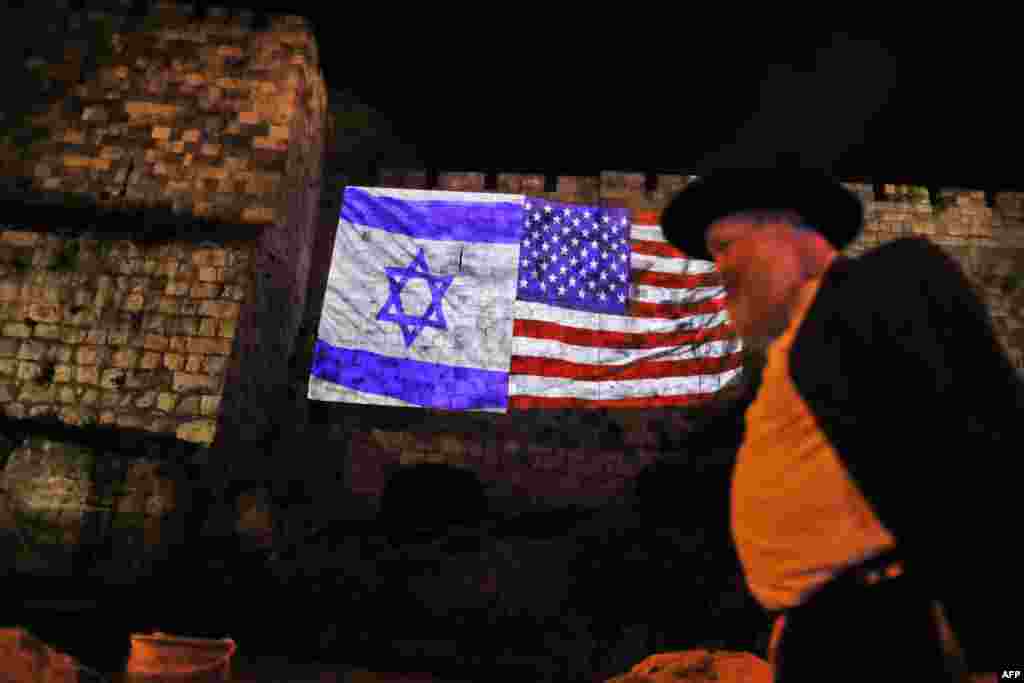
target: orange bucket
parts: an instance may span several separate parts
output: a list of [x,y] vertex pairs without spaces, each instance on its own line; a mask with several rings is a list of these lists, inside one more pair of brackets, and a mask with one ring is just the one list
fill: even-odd
[[231,660],[237,649],[236,643],[231,639],[212,639],[183,637],[157,632],[149,635],[131,634],[131,654],[127,665],[125,680],[131,683],[225,683],[231,680]]

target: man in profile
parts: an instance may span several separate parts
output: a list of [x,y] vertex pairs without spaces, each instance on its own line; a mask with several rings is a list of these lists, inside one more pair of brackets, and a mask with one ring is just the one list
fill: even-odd
[[745,412],[745,430],[731,482],[731,530],[751,594],[777,618],[770,655],[777,683],[830,680],[879,680],[964,681],[968,671],[990,679],[1024,650],[1006,616],[1021,615],[1020,585],[1007,554],[1012,524],[1010,460],[1022,446],[1024,385],[996,338],[987,310],[954,260],[924,238],[897,239],[854,260],[839,254],[862,230],[863,210],[860,200],[827,175],[810,171],[721,171],[697,180],[675,198],[661,218],[666,238],[690,257],[715,261],[727,290],[729,315],[744,343],[767,354],[757,396]]

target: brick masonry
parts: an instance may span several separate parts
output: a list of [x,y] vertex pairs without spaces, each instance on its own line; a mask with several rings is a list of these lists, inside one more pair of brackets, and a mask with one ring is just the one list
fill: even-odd
[[[35,64],[47,85],[40,93],[35,139],[17,146],[0,141],[0,199],[10,209],[0,230],[0,411],[11,419],[50,418],[84,429],[95,426],[164,435],[207,448],[201,461],[227,463],[256,444],[265,447],[278,421],[288,422],[287,369],[305,302],[323,165],[327,97],[312,29],[303,17],[272,15],[264,28],[253,28],[253,13],[210,8],[201,19],[188,4],[146,3],[146,16],[131,16],[131,3],[107,3],[77,11],[56,0],[52,15],[68,28],[64,57]],[[39,473],[24,464],[29,453],[44,453],[55,462],[75,444],[48,442],[43,451],[25,442],[4,456],[3,485],[27,495]],[[167,543],[151,526],[168,511],[150,514],[163,484],[154,484],[136,501],[145,547]],[[183,477],[173,462],[145,476],[166,482]],[[96,45],[94,26],[110,28],[110,46]],[[244,458],[229,476],[252,476]],[[161,505],[175,505],[173,496],[163,496]],[[132,515],[114,510],[116,519],[132,519]],[[30,496],[16,504],[35,506]],[[114,477],[135,477],[127,469]]]
[[[73,425],[113,425],[173,434],[184,440],[211,444],[214,439],[227,366],[231,357],[243,304],[250,289],[255,245],[241,243],[218,249],[182,242],[154,246],[124,241],[73,239],[41,233],[7,230],[0,233],[0,407],[11,418],[55,416]],[[61,254],[74,253],[76,261],[59,266]]]

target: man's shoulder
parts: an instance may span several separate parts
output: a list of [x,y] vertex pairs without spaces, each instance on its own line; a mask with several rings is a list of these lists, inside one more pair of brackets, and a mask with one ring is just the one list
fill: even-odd
[[923,237],[908,237],[894,240],[866,252],[854,260],[854,270],[866,275],[880,276],[885,275],[916,277],[935,274],[944,271],[956,272],[960,269],[953,257],[935,243]]
[[952,292],[966,285],[967,281],[964,271],[954,258],[939,246],[925,238],[911,237],[894,240],[853,258],[844,258],[839,262],[827,280],[838,301],[851,298],[863,302],[866,296],[872,297],[874,307],[884,300],[892,301],[926,293],[939,294],[944,291]]

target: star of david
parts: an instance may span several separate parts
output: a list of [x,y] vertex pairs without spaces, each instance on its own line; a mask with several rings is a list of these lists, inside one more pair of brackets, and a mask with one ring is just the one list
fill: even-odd
[[[443,313],[442,300],[455,275],[441,276],[430,273],[423,248],[420,248],[419,253],[406,267],[386,267],[390,291],[389,298],[377,315],[376,320],[396,322],[402,330],[406,347],[410,347],[425,326],[444,330],[448,329]],[[421,316],[409,316],[404,310],[401,297],[401,293],[407,282],[414,278],[421,278],[427,281],[431,295],[431,302]]]

